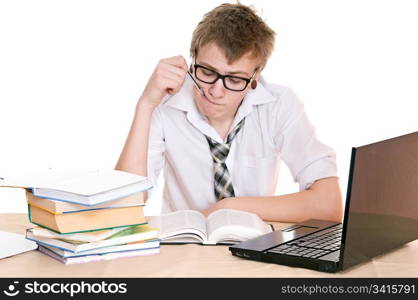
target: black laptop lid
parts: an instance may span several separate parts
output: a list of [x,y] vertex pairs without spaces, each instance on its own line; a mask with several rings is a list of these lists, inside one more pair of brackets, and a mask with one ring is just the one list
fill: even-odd
[[368,260],[378,255],[389,251],[418,238],[418,132],[352,149],[351,167],[347,191],[346,208],[344,219],[344,230],[342,238],[342,269],[346,269],[354,265]]

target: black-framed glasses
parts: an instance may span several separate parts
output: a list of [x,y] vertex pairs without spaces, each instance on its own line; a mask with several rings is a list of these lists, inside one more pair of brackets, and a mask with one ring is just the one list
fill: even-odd
[[194,63],[194,72],[195,76],[198,80],[208,84],[214,84],[221,77],[223,84],[226,89],[233,91],[239,92],[245,90],[254,77],[258,69],[255,70],[251,78],[246,78],[238,76],[230,75],[222,75],[217,72],[216,71],[201,65]]

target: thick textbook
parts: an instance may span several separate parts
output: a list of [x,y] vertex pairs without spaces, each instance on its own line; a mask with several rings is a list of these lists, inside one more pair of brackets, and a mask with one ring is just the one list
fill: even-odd
[[59,214],[55,214],[35,206],[28,205],[28,211],[29,221],[35,224],[59,233],[71,233],[105,229],[124,226],[141,224],[145,224],[146,220],[144,214],[144,205],[118,208],[112,208],[92,210],[87,210],[83,211]]
[[154,239],[158,238],[158,228],[155,228],[148,225],[140,225],[136,226],[131,226],[101,241],[89,242],[84,242],[42,237],[35,236],[29,227],[26,231],[26,238],[35,241],[40,245],[52,247],[75,253],[117,245],[125,244],[145,240]]
[[88,210],[99,209],[114,208],[136,206],[141,205],[145,205],[144,196],[143,192],[134,194],[120,199],[115,200],[92,206],[87,206],[68,202],[52,200],[47,198],[43,198],[34,196],[29,190],[26,190],[26,197],[28,204],[41,208],[55,214],[66,213]]
[[1,186],[26,188],[31,190],[34,195],[38,197],[47,198],[59,201],[64,201],[87,206],[91,206],[110,201],[126,197],[133,194],[145,191],[153,187],[146,177],[118,170],[97,170],[99,171],[71,172],[67,172],[55,171],[45,172],[40,175],[33,174],[14,178],[7,178],[0,182]]
[[91,262],[95,261],[110,260],[118,258],[128,257],[132,257],[148,255],[157,254],[160,252],[160,247],[154,248],[135,250],[119,252],[115,252],[111,253],[90,255],[74,257],[64,257],[59,255],[47,248],[42,246],[39,246],[38,250],[42,253],[46,255],[55,259],[64,264],[74,264]]
[[159,228],[159,237],[162,243],[166,244],[171,243],[183,243],[216,244],[234,244],[273,231],[273,227],[262,220],[255,214],[243,211],[231,209],[222,209],[212,212],[206,219],[203,214],[198,211],[192,210],[183,210],[157,216],[150,217],[148,222],[152,226]]

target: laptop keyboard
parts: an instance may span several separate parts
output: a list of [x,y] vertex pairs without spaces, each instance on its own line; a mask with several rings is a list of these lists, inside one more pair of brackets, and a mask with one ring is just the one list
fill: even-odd
[[303,257],[310,258],[318,258],[332,252],[340,249],[341,242],[342,228],[342,224],[308,235],[296,240],[275,247],[268,250],[267,253],[272,253]]

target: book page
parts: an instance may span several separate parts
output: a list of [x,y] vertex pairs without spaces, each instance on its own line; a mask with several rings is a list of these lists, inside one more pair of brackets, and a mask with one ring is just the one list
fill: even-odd
[[0,180],[0,186],[30,188],[44,186],[49,186],[61,181],[76,177],[90,173],[95,171],[68,170],[44,169],[33,172],[26,172],[25,174],[17,175],[12,176],[4,178],[4,180]]
[[209,215],[207,219],[208,237],[208,242],[211,243],[229,243],[228,244],[240,242],[272,231],[271,226],[266,223],[255,214],[243,211],[228,209],[220,209]]
[[104,170],[102,171],[90,172],[78,177],[71,178],[50,184],[47,186],[39,186],[39,188],[53,189],[82,195],[91,195],[115,189],[146,180],[146,177],[145,177],[130,173],[116,170]]
[[182,210],[158,216],[151,217],[148,222],[151,226],[156,227],[160,229],[159,234],[159,238],[162,240],[172,240],[173,242],[180,241],[181,238],[186,238],[187,236],[187,241],[191,241],[192,238],[196,239],[197,238],[200,242],[204,242],[206,239],[206,225],[204,215],[198,211],[190,210]]
[[0,231],[0,242],[2,246],[0,248],[0,259],[16,255],[25,252],[36,249],[37,245],[35,242],[27,240],[24,235],[12,233],[8,232]]

